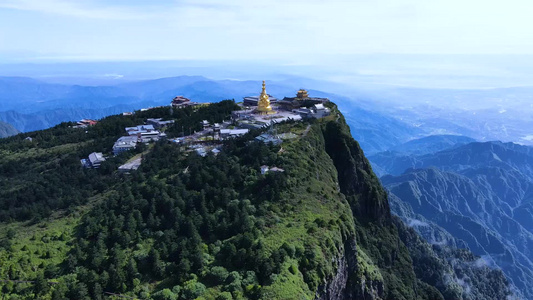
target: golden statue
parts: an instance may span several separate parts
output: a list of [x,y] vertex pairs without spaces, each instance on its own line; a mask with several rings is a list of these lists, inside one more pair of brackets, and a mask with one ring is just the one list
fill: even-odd
[[269,97],[266,92],[266,88],[265,81],[263,81],[262,86],[262,91],[259,97],[257,112],[263,114],[270,114],[274,113],[271,106],[270,102]]

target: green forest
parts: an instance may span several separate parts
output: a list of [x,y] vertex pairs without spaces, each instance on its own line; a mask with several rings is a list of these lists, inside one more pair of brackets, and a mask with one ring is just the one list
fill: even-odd
[[[166,130],[169,137],[176,137],[201,129],[201,121],[220,122],[230,119],[231,111],[239,109],[232,99],[209,105],[176,109],[164,107],[135,112],[132,116],[110,116],[87,128],[72,128],[73,123],[64,123],[47,130],[21,134],[0,140],[0,295],[5,299],[165,299],[474,299],[481,296],[487,299],[504,299],[511,292],[501,272],[487,269],[471,269],[468,263],[476,259],[468,252],[443,249],[427,244],[391,214],[386,193],[335,105],[331,102],[332,115],[323,119],[276,124],[277,133],[291,133],[297,138],[285,139],[281,145],[265,144],[254,139],[262,131],[253,131],[242,137],[224,141],[221,154],[203,157],[166,141],[161,141],[112,157],[111,152],[114,141],[124,134],[124,127],[142,124],[149,118],[175,119],[175,124]],[[110,156],[99,169],[83,169],[79,161],[96,150]],[[143,162],[138,171],[127,174],[117,173],[117,167],[136,155],[142,155]],[[463,286],[445,279],[467,273],[472,285],[481,287],[469,295]],[[280,167],[285,171],[260,174],[261,165]],[[345,285],[341,290],[331,283],[338,280]],[[450,265],[449,257],[465,263]],[[333,294],[342,294],[344,298],[333,298]]]

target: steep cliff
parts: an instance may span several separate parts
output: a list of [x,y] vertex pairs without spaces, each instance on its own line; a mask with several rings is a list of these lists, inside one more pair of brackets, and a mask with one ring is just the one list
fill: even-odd
[[[464,246],[464,242],[457,241],[448,235],[449,243],[445,245],[429,245],[412,229],[396,218],[391,217],[387,194],[379,182],[358,144],[351,136],[340,114],[335,122],[328,122],[322,125],[326,149],[338,172],[340,191],[344,194],[352,209],[357,237],[357,247],[354,247],[358,266],[343,268],[342,279],[346,271],[356,269],[351,281],[356,283],[355,287],[347,285],[345,299],[477,299],[503,299],[512,293],[501,272],[476,262],[477,258],[468,251],[456,249],[457,245]],[[434,230],[437,234],[446,235],[445,231]],[[336,276],[332,282],[339,281]],[[367,271],[373,269],[373,274]],[[469,278],[466,284],[464,278]]]

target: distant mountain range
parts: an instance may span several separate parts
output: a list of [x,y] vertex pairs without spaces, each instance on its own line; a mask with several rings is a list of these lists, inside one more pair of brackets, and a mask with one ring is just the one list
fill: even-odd
[[415,139],[405,143],[397,145],[391,148],[393,151],[402,153],[407,154],[412,154],[419,155],[432,153],[451,148],[477,141],[469,137],[453,135],[433,135],[425,137],[419,139]]
[[399,175],[409,168],[415,168],[420,166],[423,164],[418,160],[423,159],[419,156],[433,153],[447,149],[450,149],[475,141],[474,139],[465,136],[447,135],[433,135],[417,139],[415,139],[405,143],[395,145],[389,148],[385,151],[373,154],[369,158],[373,165],[374,171],[380,176],[388,174]]
[[390,116],[360,108],[354,105],[351,106],[339,104],[343,112],[350,127],[353,136],[359,142],[366,153],[369,154],[380,152],[391,148],[415,137],[425,134],[425,131],[419,128],[411,126]]
[[[465,243],[471,251],[484,258],[484,263],[501,268],[514,285],[529,299],[533,298],[533,197],[533,148],[510,143],[492,142],[475,142],[464,144],[469,139],[437,136],[411,142],[407,145],[422,145],[418,151],[386,152],[374,155],[369,158],[377,169],[383,174],[393,174],[381,177],[382,182],[391,194],[391,207],[406,223],[411,225],[429,241],[435,243],[449,243],[450,239],[442,231]],[[447,146],[449,149],[418,155],[413,153],[427,153],[426,141],[433,141],[434,150]],[[397,149],[413,149],[404,145]]]
[[[259,94],[261,85],[260,81],[220,80],[212,80],[199,76],[180,76],[175,77],[125,83],[111,86],[87,86],[52,84],[29,78],[13,77],[0,77],[0,120],[11,124],[20,131],[24,132],[45,129],[65,121],[76,121],[84,118],[99,119],[106,116],[153,106],[168,105],[174,96],[182,95],[198,102],[212,102],[228,99],[239,101],[246,96]],[[310,96],[327,97],[336,102],[344,113],[355,137],[367,153],[374,153],[388,149],[396,144],[405,142],[416,136],[423,135],[424,131],[400,121],[392,117],[361,108],[362,103],[356,104],[349,98],[331,93],[310,89]],[[267,82],[267,92],[276,97],[293,96],[299,88],[307,86],[324,86],[312,80],[294,79],[281,81]]]
[[457,171],[463,171],[472,167],[478,168],[493,167],[504,167],[508,169],[518,170],[533,179],[532,155],[533,148],[512,143],[492,142],[475,142],[460,146],[462,142],[456,144],[452,144],[451,148],[433,153],[422,155],[417,155],[400,153],[393,151],[387,151],[370,156],[369,158],[377,168],[386,174],[399,175],[409,168],[414,168],[437,167],[444,170]]
[[16,134],[20,132],[10,124],[0,121],[0,138],[11,136]]
[[[476,90],[424,89],[395,87],[372,87],[362,88],[360,84],[348,85],[296,76],[279,74],[270,76],[273,80],[267,81],[267,92],[276,97],[292,96],[300,88],[307,88],[312,96],[329,96],[342,110],[355,136],[367,154],[375,154],[420,137],[440,134],[468,136],[480,141],[497,140],[517,142],[533,146],[532,121],[532,107],[530,101],[531,87]],[[64,78],[46,82],[26,77],[0,77],[0,112],[13,111],[24,115],[7,117],[0,115],[0,120],[10,122],[21,132],[47,128],[61,122],[77,120],[79,115],[88,115],[98,118],[123,110],[133,110],[151,106],[167,105],[174,96],[183,95],[199,102],[210,102],[228,99],[239,101],[245,96],[256,95],[260,92],[260,80],[215,80],[200,76],[179,76],[165,78],[126,82],[121,80],[96,81]],[[71,84],[79,81],[86,85]]]
[[392,116],[414,126],[419,127],[432,134],[448,134],[468,136],[480,141],[487,141],[496,140],[533,145],[533,117],[533,95],[533,87],[520,87],[501,88],[487,89],[424,89],[403,87],[377,90],[369,93],[368,97],[372,99],[377,111],[383,114]]

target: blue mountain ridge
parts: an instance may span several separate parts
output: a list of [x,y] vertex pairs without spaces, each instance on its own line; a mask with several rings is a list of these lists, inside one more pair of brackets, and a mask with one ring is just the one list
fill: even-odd
[[[168,105],[174,96],[182,95],[196,102],[212,102],[228,99],[241,101],[242,97],[259,94],[260,90],[260,81],[222,80],[212,80],[199,76],[180,76],[174,77],[125,83],[112,86],[87,86],[50,84],[29,78],[0,77],[0,120],[11,124],[22,132],[44,129],[66,121],[76,121],[84,118],[99,119],[106,116],[153,106]],[[373,153],[385,150],[398,143],[402,143],[424,132],[419,129],[388,116],[361,108],[364,99],[354,100],[346,97],[317,90],[309,89],[310,96],[327,97],[336,102],[345,114],[353,135],[361,144],[366,153]],[[301,86],[296,87],[287,81],[267,82],[267,92],[276,97],[293,96]],[[313,81],[300,80],[299,86]]]
[[453,145],[449,148],[435,153],[420,155],[390,152],[382,153],[370,157],[375,167],[386,173],[393,174],[381,177],[382,182],[391,194],[391,207],[394,213],[398,215],[405,221],[412,224],[417,231],[429,241],[435,241],[433,227],[440,227],[455,238],[464,241],[472,252],[483,257],[486,263],[501,268],[508,278],[520,291],[526,299],[533,299],[533,225],[532,209],[533,199],[533,148],[510,143],[492,142],[475,142],[462,145]]

